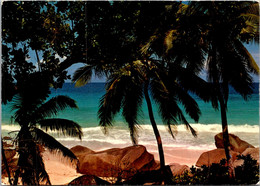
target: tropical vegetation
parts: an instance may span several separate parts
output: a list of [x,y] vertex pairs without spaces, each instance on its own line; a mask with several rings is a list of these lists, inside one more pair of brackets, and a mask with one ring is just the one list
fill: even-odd
[[[159,106],[160,113],[164,123],[166,124],[170,133],[173,137],[176,129],[175,124],[180,123],[185,124],[195,137],[197,132],[190,126],[178,104],[182,104],[186,113],[197,123],[199,119],[200,111],[197,104],[188,92],[189,91],[194,93],[201,97],[205,102],[210,100],[214,103],[214,92],[210,90],[212,86],[197,76],[200,67],[192,66],[193,59],[188,57],[176,62],[169,59],[163,59],[150,56],[142,51],[137,51],[128,55],[129,49],[129,45],[139,45],[146,40],[140,40],[138,31],[132,35],[132,39],[124,44],[120,50],[122,52],[117,52],[115,59],[119,60],[121,59],[127,62],[117,61],[112,62],[105,58],[100,62],[95,63],[95,65],[87,64],[76,71],[73,78],[77,86],[84,85],[91,79],[93,72],[98,75],[106,74],[108,79],[106,89],[106,94],[100,99],[99,118],[99,125],[104,128],[105,134],[108,127],[113,125],[113,120],[116,114],[122,110],[122,114],[129,127],[131,137],[133,144],[137,144],[138,114],[139,116],[144,97],[146,101],[149,115],[158,146],[159,155],[162,172],[166,173],[164,156],[162,142],[156,123],[151,102],[150,93],[155,101]],[[178,14],[178,9],[179,3],[175,3],[171,9],[171,13]],[[155,7],[149,3],[147,8],[140,7],[146,10],[150,10],[150,6]],[[122,4],[115,2],[113,6],[117,7]],[[198,53],[196,57],[203,58],[202,54]],[[168,15],[170,12],[163,12],[162,15]],[[144,21],[140,23],[135,23],[137,28]],[[181,53],[179,57],[187,54]],[[129,2],[128,6],[133,5]],[[182,66],[186,63],[187,67]],[[160,26],[164,24],[160,22]]]
[[[53,118],[58,112],[67,108],[77,108],[75,101],[65,96],[48,97],[50,93],[50,88],[61,88],[66,80],[70,79],[67,69],[75,63],[85,64],[75,72],[72,80],[76,86],[81,86],[90,82],[93,75],[100,77],[107,76],[106,93],[100,100],[100,105],[98,114],[99,124],[106,132],[109,126],[113,125],[115,115],[121,113],[128,125],[133,144],[137,144],[139,117],[144,99],[146,102],[150,120],[157,140],[161,169],[165,173],[165,164],[162,140],[154,118],[153,101],[159,108],[160,115],[170,134],[174,137],[177,124],[184,124],[194,137],[198,134],[190,125],[187,116],[198,123],[201,112],[191,94],[195,94],[206,102],[211,102],[214,109],[220,109],[226,157],[229,161],[228,121],[226,116],[230,85],[246,100],[252,92],[252,74],[259,74],[259,67],[243,43],[254,43],[259,44],[259,2],[217,2],[213,1],[205,2],[139,2],[109,1],[103,2],[79,1],[75,2],[67,1],[47,2],[5,1],[2,5],[2,61],[1,65],[2,85],[2,104],[11,103],[14,114],[12,119],[22,127],[17,136],[16,141],[18,146],[19,160],[14,182],[16,185],[20,176],[24,184],[50,184],[49,177],[45,170],[41,155],[40,144],[55,152],[59,151],[71,159],[75,159],[74,155],[52,137],[43,131],[53,130],[61,134],[81,138],[82,134],[80,126],[75,122],[63,119]],[[207,74],[207,81],[200,79],[199,74],[205,70]],[[32,53],[35,57],[35,63],[33,60]]]
[[[228,127],[227,116],[226,116],[229,91],[229,86],[232,86],[245,100],[253,93],[252,78],[252,73],[259,74],[259,68],[257,64],[245,47],[242,43],[249,42],[259,42],[259,4],[255,2],[192,2],[188,5],[183,5],[181,9],[180,18],[176,24],[169,24],[167,28],[159,28],[142,49],[148,55],[156,54],[163,58],[174,60],[178,62],[178,56],[182,55],[181,60],[188,57],[193,59],[190,65],[197,69],[201,70],[203,65],[206,68],[208,80],[214,87],[215,97],[213,107],[217,109],[220,107],[224,144],[227,160],[230,160],[229,150]],[[198,54],[203,54],[206,58],[197,58]],[[163,44],[166,45],[165,50],[162,52]]]
[[234,171],[235,172],[235,176],[230,178],[229,174],[229,170],[227,166],[226,165],[226,159],[222,159],[222,161],[218,164],[215,163],[208,167],[204,165],[200,168],[191,167],[189,171],[187,171],[182,175],[176,176],[172,179],[174,184],[183,185],[220,185],[225,184],[236,185],[245,184],[243,185],[257,184],[259,181],[259,165],[257,164],[257,160],[252,159],[251,155],[243,156],[239,155],[238,159],[243,160],[243,164],[239,166],[236,167]]
[[58,112],[68,108],[78,108],[74,100],[66,96],[56,96],[47,100],[49,91],[48,77],[44,78],[43,73],[34,73],[29,76],[28,79],[24,80],[24,84],[17,94],[14,95],[11,103],[11,107],[14,113],[12,117],[14,123],[18,123],[21,127],[16,137],[15,142],[17,144],[18,160],[17,169],[15,172],[13,185],[18,185],[18,178],[21,177],[22,184],[30,184],[34,185],[45,184],[51,184],[50,180],[45,168],[41,153],[43,148],[47,148],[53,153],[57,152],[70,159],[71,160],[77,160],[76,156],[67,148],[46,132],[51,131],[57,132],[58,134],[81,138],[83,134],[80,126],[76,123],[70,120],[58,118],[51,118],[56,116]]

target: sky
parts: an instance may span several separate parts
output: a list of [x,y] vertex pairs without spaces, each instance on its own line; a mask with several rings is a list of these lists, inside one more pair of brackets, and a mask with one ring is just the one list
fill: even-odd
[[[256,44],[245,44],[245,46],[251,54],[257,63],[259,67],[260,66],[259,51],[259,46]],[[76,71],[75,70],[78,68],[82,66],[82,64],[75,64],[68,69],[69,74],[73,75],[72,74]],[[93,75],[91,82],[105,82],[106,80],[106,78],[105,77],[101,78],[101,79],[94,76]],[[255,75],[253,75],[253,81],[255,82],[259,82],[259,76]],[[206,80],[206,73],[205,71],[201,73],[201,77]]]
[[[257,63],[259,67],[260,65],[260,60],[259,56],[260,50],[259,52],[259,47],[258,45],[253,43],[254,44],[245,44],[245,46],[251,54]],[[72,65],[70,68],[67,69],[68,73],[72,77],[74,73],[78,68],[83,66],[85,64],[81,63],[80,63]],[[98,78],[93,75],[92,78],[91,82],[105,82],[106,80],[106,78],[105,77],[101,78]],[[30,51],[29,53],[30,57],[30,61],[35,63],[37,67],[36,60],[37,62],[36,57],[34,52]],[[259,77],[257,75],[253,75],[253,81],[255,82],[259,82]],[[203,71],[200,76],[204,79],[206,80],[206,71]],[[56,57],[60,58],[61,62],[62,61],[66,58],[61,58],[57,55]],[[71,82],[69,79],[67,82]],[[41,56],[41,53],[40,54]]]
[[[260,60],[259,56],[260,52],[259,49],[259,45],[255,44],[247,44],[249,45],[245,45],[248,50],[251,54],[252,56],[255,60],[259,67],[260,67]],[[254,82],[259,82],[259,76],[255,75],[253,76]]]

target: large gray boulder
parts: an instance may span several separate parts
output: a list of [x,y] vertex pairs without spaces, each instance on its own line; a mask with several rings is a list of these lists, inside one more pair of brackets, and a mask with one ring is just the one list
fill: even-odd
[[[248,148],[254,148],[254,146],[250,144],[245,141],[240,139],[240,138],[233,134],[229,134],[229,136],[230,146],[231,150],[241,153],[247,149]],[[217,148],[224,148],[223,139],[223,133],[218,133],[220,134],[215,135],[215,144]]]
[[119,177],[126,178],[141,170],[153,170],[159,168],[158,163],[156,163],[152,154],[148,153],[145,147],[140,145],[132,146],[124,148],[115,148],[102,151],[98,152],[95,152],[85,147],[79,146],[74,147],[70,150],[78,157],[79,161],[77,171],[82,174],[99,176],[100,177]]

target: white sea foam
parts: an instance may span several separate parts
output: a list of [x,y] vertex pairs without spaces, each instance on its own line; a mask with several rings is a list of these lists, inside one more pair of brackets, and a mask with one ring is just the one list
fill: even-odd
[[[229,124],[228,127],[230,133],[242,132],[253,133],[259,133],[259,125],[249,125],[247,124],[243,125],[239,125]],[[191,124],[191,125],[196,131],[201,132],[211,132],[215,133],[217,132],[221,132],[222,130],[221,124],[201,124],[197,123],[199,124]],[[9,131],[13,131],[21,129],[19,125],[3,124],[1,126],[1,130]],[[90,127],[82,128],[83,133],[88,132],[86,133],[93,132],[97,132],[101,131],[101,129],[98,125],[97,127]],[[153,130],[151,125],[149,124],[139,125],[139,130],[142,131]],[[116,129],[118,133],[124,132],[127,128],[123,126],[115,126],[117,127],[112,127],[111,130],[115,130]],[[177,125],[177,131],[182,132],[187,131],[186,127],[183,125]],[[164,132],[168,130],[166,126],[162,125],[158,125],[158,129],[162,132]]]
[[[162,138],[163,144],[165,149],[180,149],[199,150],[203,149],[204,150],[214,149],[215,147],[214,137],[217,133],[221,132],[222,129],[220,124],[191,124],[193,128],[197,129],[198,135],[196,139],[187,131],[185,126],[181,125],[177,127],[178,132],[173,140],[172,136],[168,133],[167,127],[162,125],[158,125],[159,130]],[[85,145],[89,146],[94,150],[100,150],[108,148],[128,146],[132,144],[128,128],[125,126],[117,126],[108,130],[108,134],[106,136],[103,132],[100,127],[95,127],[83,128],[83,137],[81,141],[79,139],[60,135],[55,132],[47,132],[63,143],[69,147],[81,143]],[[246,141],[255,146],[259,146],[259,125],[229,125],[229,132],[239,136],[242,139]],[[157,150],[157,143],[154,136],[153,130],[151,125],[140,125],[138,132],[138,138],[139,144],[146,146],[149,150]],[[21,128],[16,125],[2,125],[2,134],[5,135],[9,133],[7,132],[18,130]]]
[[9,131],[13,131],[20,130],[20,126],[18,125],[10,125],[2,124],[1,127],[2,132],[3,130],[11,132]]
[[[247,124],[243,125],[239,125],[229,124],[228,126],[229,132],[233,133],[238,132],[258,133],[259,133],[259,125],[249,125]],[[220,132],[222,131],[222,127],[221,124],[201,124],[197,123],[199,124],[190,124],[196,131],[201,132],[214,132],[212,133]],[[146,129],[151,130],[153,126],[149,125],[140,125],[141,129],[148,130]],[[177,131],[185,131],[187,130],[185,126],[183,125],[178,125],[177,127]],[[162,125],[158,125],[159,130],[162,131],[166,131],[167,129],[168,128]]]

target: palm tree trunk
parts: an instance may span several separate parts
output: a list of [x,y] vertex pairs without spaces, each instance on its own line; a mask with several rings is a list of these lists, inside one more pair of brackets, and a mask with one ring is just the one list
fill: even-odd
[[230,144],[229,141],[228,126],[227,122],[226,107],[224,103],[224,101],[221,95],[220,94],[219,99],[221,114],[222,127],[223,137],[223,142],[226,156],[228,165],[229,165],[230,155],[229,148]]
[[222,126],[223,138],[223,143],[227,160],[228,166],[230,157],[229,152],[229,141],[228,128],[226,112],[227,105],[224,103],[224,99],[223,95],[221,91],[221,85],[219,81],[219,75],[217,71],[217,51],[216,47],[217,45],[215,40],[213,40],[212,49],[212,61],[214,65],[215,70],[214,68],[215,73],[213,75],[213,82],[217,92],[218,100],[220,105],[221,115]]
[[172,178],[173,176],[171,171],[170,168],[165,166],[165,159],[164,154],[161,137],[155,121],[153,111],[151,101],[148,92],[148,83],[145,83],[144,91],[145,99],[146,100],[149,114],[150,121],[153,128],[153,129],[156,139],[158,147],[159,156],[160,160],[160,166],[161,176],[161,181],[164,181],[164,184],[172,184]]
[[4,151],[2,138],[1,140],[1,144],[2,150],[1,148],[2,152],[2,156],[5,167],[8,175],[9,184],[12,185],[10,172],[9,169],[9,168],[6,157]]
[[160,168],[163,169],[165,168],[165,161],[163,149],[161,137],[159,133],[159,131],[157,127],[157,125],[155,121],[150,98],[148,94],[148,84],[146,84],[144,89],[144,93],[147,104],[149,115],[150,121],[153,128],[153,129],[156,139],[158,147],[158,149],[160,160]]

